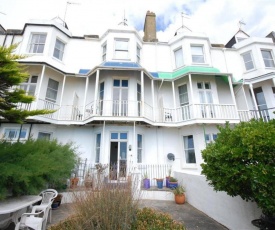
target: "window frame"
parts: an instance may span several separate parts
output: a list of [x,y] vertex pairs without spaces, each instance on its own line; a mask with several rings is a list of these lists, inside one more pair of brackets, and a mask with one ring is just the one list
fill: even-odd
[[[45,100],[50,101],[48,102],[56,103],[58,95],[59,82],[51,78],[49,78],[48,84],[47,86]],[[55,91],[56,93],[56,98],[51,98],[47,97],[48,91],[48,89],[52,91]],[[57,89],[51,88],[50,89],[49,84],[50,80],[58,83],[57,85]]]
[[[26,93],[26,95],[29,95],[34,96],[36,91],[36,87],[38,82],[38,75],[30,75],[28,79],[27,78],[25,82],[20,84],[19,87],[21,89],[23,89]],[[31,82],[35,79],[37,80],[35,82]],[[34,88],[34,90],[31,90],[30,92],[30,88]]]
[[[53,57],[61,61],[63,61],[64,54],[65,50],[66,43],[59,38],[57,36],[55,43],[53,55]],[[63,50],[56,47],[57,42],[60,42],[63,46]],[[55,56],[55,53],[56,49],[58,53],[58,57]]]
[[[251,71],[255,69],[254,61],[251,49],[250,51],[245,52],[241,54],[245,68],[245,71]],[[247,61],[246,62],[244,56],[246,55],[249,54],[251,59]],[[252,68],[248,69],[247,67],[247,63],[251,63],[250,62],[252,63]]]
[[103,43],[102,47],[101,45],[102,51],[102,60],[103,62],[106,61],[107,55],[107,42]]
[[[204,45],[202,44],[192,44],[190,45],[191,55],[192,63],[195,64],[204,64],[206,63],[206,59],[205,54]],[[193,49],[191,48],[197,48],[197,47],[201,48],[202,54],[195,54],[193,53]],[[203,61],[202,62],[194,60],[196,59],[193,59],[198,57],[202,57],[203,59]]]
[[[183,67],[184,65],[183,51],[182,47],[178,47],[178,48],[174,50],[174,51],[175,67],[178,68]],[[180,56],[176,55],[179,54],[180,54]],[[179,58],[181,59],[178,59]]]
[[[44,138],[48,140],[51,140],[52,138],[53,133],[51,132],[39,131],[37,135],[37,139],[43,139]],[[44,137],[39,137],[39,134],[47,134],[50,136],[46,138]]]
[[[216,133],[206,133],[205,136],[205,142],[206,146],[211,143],[212,143],[213,141],[214,143],[217,138],[218,134]],[[208,136],[208,138],[209,136],[208,141],[206,137]]]
[[[186,165],[188,165],[192,166],[197,164],[196,154],[194,140],[194,135],[187,135],[183,136],[183,142],[184,158],[185,163],[184,161],[185,166]],[[187,154],[189,154],[188,150],[189,152],[190,150],[192,151],[193,149],[194,158],[195,162],[187,162]],[[192,140],[193,148],[191,148],[188,146],[186,146],[186,143],[185,138],[190,138],[188,137],[192,137]],[[189,143],[187,139],[187,143],[189,146]]]
[[[27,140],[28,136],[29,129],[28,128],[12,127],[5,127],[3,133],[3,139],[7,141],[17,141],[19,139],[21,141]],[[10,137],[10,133],[11,131],[16,133],[12,136],[14,137]],[[26,132],[25,133],[24,137],[21,137],[22,131]],[[6,137],[7,130],[8,132],[9,130],[8,137]],[[21,129],[20,137],[19,138],[19,133]]]
[[[265,68],[275,68],[274,57],[272,51],[273,50],[267,49],[261,49],[261,54],[264,62]],[[268,52],[268,53],[270,56],[270,58],[266,58],[263,56],[263,52]],[[267,65],[268,62],[268,67]],[[272,65],[269,65],[270,64]]]
[[[43,54],[44,52],[45,46],[47,39],[47,33],[31,33],[31,34],[28,46],[28,53],[37,54]],[[45,40],[44,43],[40,42],[41,36],[45,36]],[[39,36],[37,43],[34,38],[35,36]],[[41,46],[43,46],[42,51],[40,52],[38,52]],[[35,53],[34,51],[35,49]]]
[[[126,38],[115,38],[114,41],[114,59],[123,60],[128,60],[129,58],[130,53],[129,50],[129,45],[130,39]],[[119,42],[127,42],[127,49],[123,49],[123,47],[121,48],[117,48],[117,43]],[[120,57],[120,54],[123,54],[123,56],[125,55],[125,57],[124,57]]]
[[141,46],[140,48],[139,44],[137,44],[136,49],[136,59],[137,63],[140,63],[141,57]]
[[[96,133],[95,138],[95,163],[99,163],[100,161],[101,150],[102,134],[100,133]],[[98,143],[98,139],[99,141],[99,146]]]
[[[142,163],[143,155],[143,135],[141,134],[137,134],[137,163]],[[139,135],[141,138],[141,146],[139,146]]]

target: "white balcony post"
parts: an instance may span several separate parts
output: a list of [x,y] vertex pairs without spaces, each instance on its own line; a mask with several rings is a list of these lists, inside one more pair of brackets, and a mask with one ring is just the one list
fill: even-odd
[[45,69],[45,65],[43,65],[42,69],[41,76],[38,88],[37,95],[36,103],[37,103],[35,107],[35,109],[39,109],[41,108],[37,108],[38,103],[37,99],[39,99],[41,89],[42,83],[44,77]]
[[154,88],[154,81],[155,80],[151,79],[151,84],[152,98],[152,102],[153,116],[153,121],[155,121],[155,103]]
[[93,115],[96,115],[97,101],[98,90],[99,78],[99,70],[97,70],[96,73],[96,78],[95,87],[94,102],[93,107],[94,105],[93,111]]
[[141,109],[141,114],[143,118],[144,116],[144,73],[145,72],[141,71],[141,106],[142,104]]
[[[236,103],[235,96],[232,84],[231,76],[229,74],[228,76],[228,80],[231,94],[233,101],[233,103],[235,107],[235,111],[237,112],[237,105]],[[237,117],[238,117],[238,113],[237,113]]]
[[66,79],[66,75],[64,75],[64,77],[62,87],[61,93],[60,104],[59,102],[60,109],[58,111],[58,121],[60,119],[60,115],[63,98],[65,85]]
[[195,118],[195,108],[196,110],[194,103],[193,104],[194,100],[193,89],[192,83],[191,74],[188,74],[189,82],[190,89],[191,99],[193,109],[191,108],[193,111],[193,117],[189,117],[191,118]]
[[85,118],[86,105],[87,97],[87,93],[89,82],[89,76],[87,76],[86,81],[85,89],[83,107],[82,115],[83,113],[83,118]]
[[174,118],[175,120],[173,121],[178,121],[177,117],[176,108],[176,103],[175,90],[174,81],[172,81],[172,86],[173,98],[173,102],[174,106],[173,104],[174,110],[174,114],[172,114],[176,117]]
[[275,87],[275,76],[273,79],[272,77],[273,84]]
[[252,97],[255,110],[259,110],[257,108],[257,104],[254,92],[252,83],[249,83],[249,85]]

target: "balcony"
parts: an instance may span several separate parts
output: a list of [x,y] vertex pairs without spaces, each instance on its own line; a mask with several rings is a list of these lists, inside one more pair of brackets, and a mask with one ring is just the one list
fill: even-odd
[[[132,120],[143,121],[153,124],[153,123],[157,123],[161,125],[182,125],[183,123],[198,120],[197,122],[209,122],[211,123],[222,122],[230,120],[234,120],[239,121],[239,115],[244,120],[253,115],[250,111],[239,111],[239,114],[234,104],[192,104],[178,107],[178,108],[155,108],[145,102],[139,101],[117,100],[101,100],[90,102],[84,107],[82,106],[66,105],[59,106],[58,104],[44,100],[39,99],[31,104],[21,104],[17,106],[25,110],[44,109],[57,110],[53,114],[41,115],[37,117],[48,119],[49,122],[57,123],[58,121],[73,122],[71,123],[84,124],[96,120],[128,120],[132,117]],[[255,112],[253,116],[257,116]]]
[[239,116],[241,121],[248,121],[252,119],[257,119],[255,120],[262,119],[267,122],[268,121],[272,119],[275,119],[275,113],[274,115],[275,109],[274,107],[272,108],[260,110],[241,110],[237,112],[239,112]]

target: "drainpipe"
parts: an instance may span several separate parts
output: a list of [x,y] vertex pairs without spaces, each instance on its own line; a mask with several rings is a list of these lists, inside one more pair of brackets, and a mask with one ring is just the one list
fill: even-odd
[[23,124],[21,124],[18,137],[17,142],[19,142],[22,129]]
[[30,138],[32,129],[33,123],[31,123],[30,126],[29,134],[28,137],[28,141]]

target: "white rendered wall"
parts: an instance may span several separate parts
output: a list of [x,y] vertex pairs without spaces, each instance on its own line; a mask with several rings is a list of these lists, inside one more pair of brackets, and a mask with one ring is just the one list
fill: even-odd
[[215,192],[212,187],[210,187],[206,181],[204,176],[194,175],[179,172],[175,172],[175,175],[184,186],[186,189],[186,198],[187,202],[196,208],[217,221],[228,228],[234,230],[249,230],[258,229],[251,224],[251,221],[259,218],[261,214],[261,210],[257,207],[256,203],[248,202],[244,201],[239,197],[232,197],[228,196],[225,192]]

